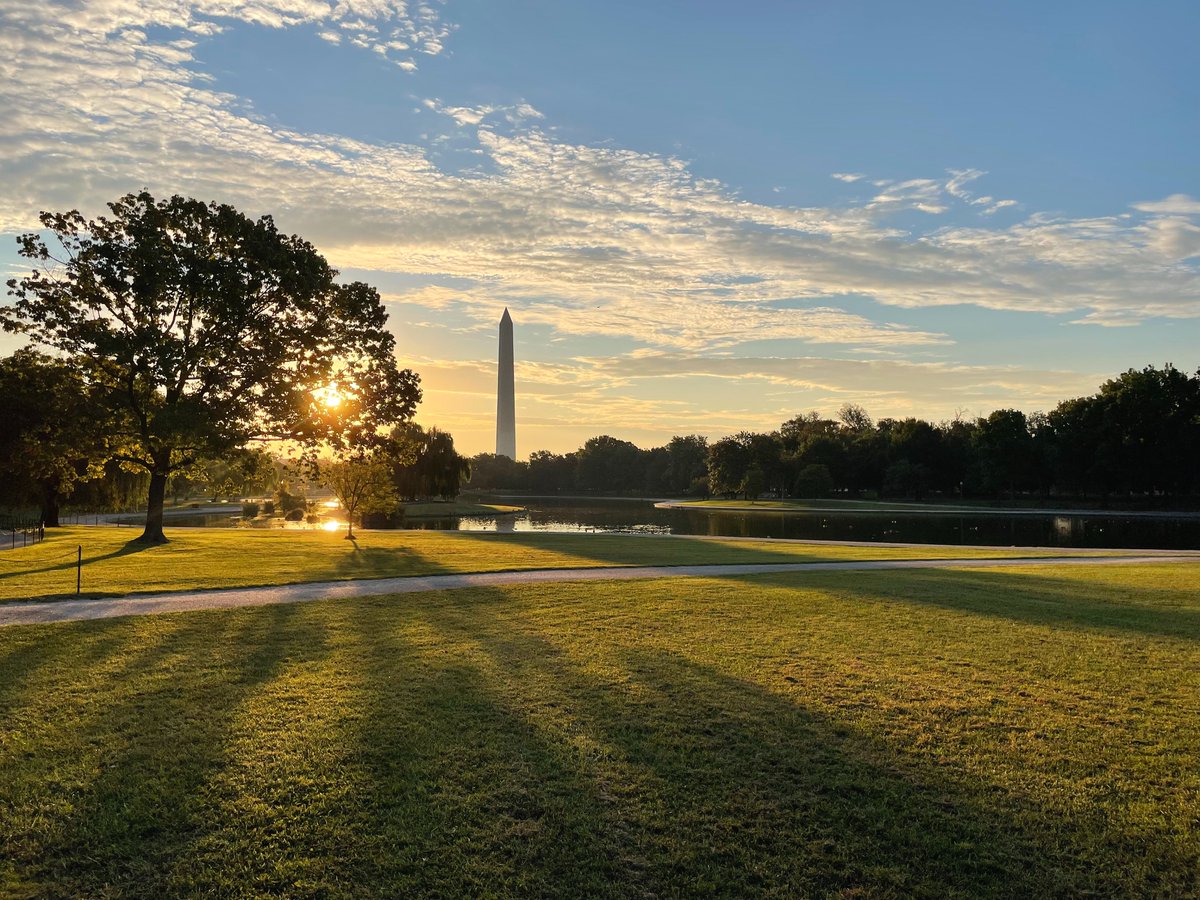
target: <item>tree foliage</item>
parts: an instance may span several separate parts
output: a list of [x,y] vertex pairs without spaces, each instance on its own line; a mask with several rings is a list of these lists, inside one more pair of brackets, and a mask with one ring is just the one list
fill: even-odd
[[377,449],[370,452],[318,463],[321,482],[333,492],[347,516],[347,539],[353,539],[353,528],[364,513],[390,510],[395,507],[397,500],[391,461],[384,452]]
[[684,494],[701,483],[714,494],[752,498],[763,491],[792,496],[873,495],[920,499],[928,496],[1010,498],[1034,492],[1040,497],[1124,498],[1134,505],[1184,503],[1200,494],[1200,372],[1191,377],[1170,365],[1128,371],[1106,382],[1091,396],[1066,400],[1046,414],[1004,409],[973,419],[958,413],[953,420],[936,423],[913,417],[873,421],[864,409],[847,403],[833,420],[811,411],[794,416],[769,433],[741,432],[710,442],[699,436],[675,437],[666,446],[645,450],[607,435],[591,439],[578,452],[562,455],[539,450],[526,464],[484,454],[476,457],[472,486],[558,493]]
[[393,432],[392,440],[396,448],[393,452],[393,479],[400,498],[407,500],[426,498],[452,498],[459,495],[462,483],[471,476],[471,461],[458,453],[455,449],[452,435],[435,427],[426,430],[415,424],[410,424]]
[[588,440],[577,453],[577,483],[585,490],[601,493],[612,486],[626,480],[637,488],[641,487],[644,463],[640,450],[632,443],[607,435],[601,435]]
[[162,503],[168,476],[204,457],[219,458],[255,439],[291,439],[309,447],[321,442],[351,447],[369,443],[381,425],[408,420],[420,397],[417,375],[395,365],[393,336],[384,328],[386,314],[375,290],[363,283],[338,284],[336,273],[307,241],[280,233],[269,215],[253,221],[232,207],[175,196],[160,202],[144,191],[108,204],[112,214],[87,221],[78,211],[40,215],[51,242],[34,232],[19,237],[19,252],[37,266],[29,276],[7,282],[15,303],[0,310],[0,325],[74,358],[84,379],[113,420],[116,458],[151,474],[144,540],[162,542]]
[[0,393],[4,406],[4,419],[0,434],[0,481],[13,502],[35,502],[40,505],[42,521],[49,527],[57,527],[60,503],[71,495],[80,482],[101,476],[108,451],[105,421],[77,367],[26,347],[0,360]]

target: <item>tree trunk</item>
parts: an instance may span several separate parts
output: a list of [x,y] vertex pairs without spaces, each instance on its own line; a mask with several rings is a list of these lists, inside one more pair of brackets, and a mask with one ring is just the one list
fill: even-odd
[[167,470],[169,463],[155,455],[155,470],[151,474],[146,518],[143,534],[137,538],[138,543],[163,544],[168,542],[163,530],[163,515],[165,494],[169,474]]
[[53,528],[60,527],[59,514],[59,495],[57,491],[47,486],[43,491],[41,510],[41,519],[44,527]]

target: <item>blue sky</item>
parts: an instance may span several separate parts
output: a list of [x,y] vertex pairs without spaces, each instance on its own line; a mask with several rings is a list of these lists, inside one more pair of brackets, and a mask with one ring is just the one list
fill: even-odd
[[942,418],[1007,406],[1044,410],[1128,367],[1169,361],[1193,371],[1200,363],[1200,64],[1200,7],[1190,3],[598,3],[362,0],[132,0],[31,4],[0,0],[0,92],[10,113],[0,130],[0,267],[19,272],[12,236],[35,225],[39,208],[102,212],[104,202],[141,186],[233,203],[309,238],[348,276],[375,283],[387,300],[403,363],[421,372],[427,393],[418,420],[449,429],[466,452],[492,449],[495,324],[507,304],[517,326],[518,451],[572,449],[602,431],[649,446],[680,433],[767,429],[800,412],[858,402],[874,414]]

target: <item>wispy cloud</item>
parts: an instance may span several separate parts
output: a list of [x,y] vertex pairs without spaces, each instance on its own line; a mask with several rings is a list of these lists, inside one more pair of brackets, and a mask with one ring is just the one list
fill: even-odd
[[464,106],[460,107],[447,105],[437,98],[429,98],[422,101],[423,106],[433,111],[451,118],[460,126],[478,126],[491,115],[498,113],[511,125],[519,125],[531,120],[543,119],[544,115],[531,105],[523,101],[508,105],[483,105],[474,107]]
[[1054,405],[1066,396],[1094,390],[1099,377],[1075,372],[1030,369],[1017,366],[975,366],[936,362],[923,363],[895,360],[862,360],[819,357],[720,357],[652,352],[615,360],[601,359],[581,360],[618,383],[660,377],[702,377],[737,380],[758,379],[782,386],[809,389],[824,393],[825,412],[830,415],[846,399],[866,405],[878,414],[886,415],[916,408],[953,408],[991,402],[998,397],[1023,396],[1029,405]]
[[1177,193],[1159,201],[1146,201],[1133,204],[1133,208],[1143,212],[1170,215],[1200,215],[1200,200],[1185,194]]
[[982,197],[971,202],[975,205],[985,205],[986,207],[982,212],[983,215],[990,216],[1002,209],[1019,205],[1018,201],[1010,199],[994,200],[990,197]]
[[[427,103],[474,134],[481,166],[468,172],[447,172],[422,145],[377,144],[274,127],[247,114],[238,99],[211,89],[194,56],[195,45],[217,30],[246,23],[282,28],[304,26],[408,64],[407,52],[437,53],[452,29],[439,23],[435,8],[387,0],[226,0],[141,2],[118,0],[66,7],[0,0],[0,97],[7,114],[0,126],[0,230],[11,232],[35,226],[37,210],[78,207],[93,214],[109,199],[144,185],[161,194],[180,192],[232,202],[253,213],[273,212],[283,226],[311,238],[341,266],[468,279],[477,298],[517,306],[525,319],[568,332],[622,335],[645,346],[699,352],[764,338],[867,347],[937,344],[945,336],[840,307],[850,295],[902,309],[957,304],[1069,315],[1081,322],[1200,317],[1200,274],[1194,262],[1197,235],[1186,217],[1198,202],[1182,195],[1135,205],[1133,214],[1087,219],[1033,215],[1001,228],[976,215],[973,226],[946,224],[947,210],[994,212],[1015,204],[971,191],[983,174],[968,168],[929,178],[874,182],[876,195],[858,204],[826,208],[749,203],[718,182],[696,177],[681,159],[631,150],[566,143],[537,126],[541,113],[524,103],[501,107]],[[927,225],[899,227],[905,210],[925,213]],[[838,173],[847,184],[866,179],[857,173]],[[495,118],[515,127],[490,127]]]
[[[977,366],[870,359],[862,360],[821,357],[791,358],[699,355],[683,353],[641,352],[615,357],[585,357],[558,363],[519,363],[517,371],[523,446],[572,449],[594,434],[609,430],[648,445],[665,443],[671,435],[700,432],[714,438],[743,429],[770,430],[797,413],[815,410],[832,417],[844,402],[860,403],[876,418],[917,415],[935,420],[953,418],[960,410],[975,416],[1002,406],[1019,406],[1028,411],[1051,409],[1061,399],[1093,392],[1102,375],[1008,366]],[[485,362],[418,359],[416,364],[431,387],[421,411],[422,422],[449,427],[464,446],[487,448],[494,437],[494,366]]]
[[963,200],[970,200],[973,194],[965,189],[965,185],[987,174],[981,170],[971,169],[964,170],[950,170],[951,177],[945,182],[945,189],[950,195]]

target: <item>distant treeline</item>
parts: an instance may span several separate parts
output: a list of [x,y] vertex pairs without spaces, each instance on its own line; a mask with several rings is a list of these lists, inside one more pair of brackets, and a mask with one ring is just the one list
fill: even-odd
[[861,407],[847,403],[833,420],[814,412],[794,417],[770,433],[741,432],[710,443],[700,435],[676,436],[666,445],[646,450],[608,435],[591,438],[580,450],[562,455],[538,450],[524,463],[486,453],[473,457],[470,487],[554,494],[574,493],[756,497],[766,493],[782,497],[867,496],[921,499],[932,497],[1014,498],[1018,496],[1128,498],[1136,502],[1167,503],[1196,497],[1200,490],[1200,371],[1191,377],[1169,365],[1126,372],[1104,383],[1095,395],[1063,401],[1050,412],[1027,415],[1015,409],[1000,409],[985,417],[933,423],[917,418],[873,420]]

